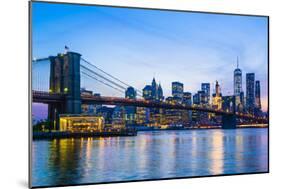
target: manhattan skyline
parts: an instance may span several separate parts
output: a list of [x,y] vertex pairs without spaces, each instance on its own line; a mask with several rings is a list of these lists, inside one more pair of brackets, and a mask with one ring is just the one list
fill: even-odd
[[[99,67],[103,69],[140,90],[155,77],[157,82],[161,82],[165,98],[171,95],[171,83],[178,80],[184,84],[184,91],[188,91],[194,94],[200,89],[201,83],[208,82],[213,84],[216,80],[220,81],[223,95],[233,94],[233,72],[236,67],[236,57],[239,56],[239,66],[242,70],[242,86],[244,93],[246,89],[246,73],[254,72],[261,83],[261,98],[263,111],[267,111],[267,97],[268,93],[267,78],[267,19],[263,17],[257,17],[193,13],[189,12],[149,11],[138,9],[122,9],[106,7],[59,5],[58,4],[47,4],[33,3],[33,56],[39,58],[54,55],[58,52],[62,52],[65,44],[69,46],[71,51],[76,51],[82,54],[85,59],[89,60]],[[98,89],[96,84],[84,82],[84,87],[98,93],[112,95],[112,91],[108,91],[105,87]],[[211,93],[214,88],[211,84]]]

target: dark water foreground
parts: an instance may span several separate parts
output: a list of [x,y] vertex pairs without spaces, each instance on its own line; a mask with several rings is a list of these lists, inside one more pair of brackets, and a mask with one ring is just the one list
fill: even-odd
[[63,139],[43,140],[33,141],[32,149],[33,153],[32,186],[67,185],[85,183],[90,183],[152,179],[179,177],[199,176],[242,173],[265,172],[268,170],[268,128],[253,128],[248,129],[223,130],[219,129],[205,130],[190,130],[152,131],[138,132],[138,136],[132,137],[83,138],[71,139]]

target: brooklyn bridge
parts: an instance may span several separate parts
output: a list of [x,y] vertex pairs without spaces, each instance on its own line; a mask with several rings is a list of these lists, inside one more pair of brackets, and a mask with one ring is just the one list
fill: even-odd
[[[128,106],[178,110],[204,112],[211,113],[221,117],[223,129],[236,128],[237,123],[237,119],[247,120],[247,122],[258,123],[268,123],[268,119],[261,116],[261,117],[246,113],[236,112],[235,108],[230,111],[220,110],[208,107],[165,102],[166,101],[152,101],[143,99],[140,90],[136,90],[138,98],[134,99],[110,96],[98,96],[81,93],[81,82],[83,77],[93,81],[98,82],[116,91],[124,93],[127,87],[132,86],[99,68],[90,62],[82,58],[81,54],[74,52],[67,52],[64,54],[59,54],[56,56],[51,56],[46,58],[42,58],[32,61],[32,102],[48,104],[48,119],[53,123],[59,124],[59,114],[81,114],[81,105],[86,104],[99,105],[109,105]],[[48,73],[48,78],[41,78],[45,71]],[[37,69],[40,64],[45,64],[42,69]],[[235,107],[235,101],[233,101],[234,107]]]

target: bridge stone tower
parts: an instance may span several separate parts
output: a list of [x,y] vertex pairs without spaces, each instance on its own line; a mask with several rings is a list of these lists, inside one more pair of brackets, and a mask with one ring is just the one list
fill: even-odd
[[236,105],[235,98],[233,95],[232,102],[233,114],[231,115],[222,115],[222,129],[235,129],[236,127]]
[[80,61],[81,55],[77,53],[73,52],[68,52],[65,54],[59,54],[56,56],[50,56],[49,58],[51,63],[50,66],[50,80],[49,93],[62,94],[66,97],[62,104],[49,104],[49,118],[51,122],[52,122],[56,129],[59,129],[59,114],[81,114],[81,105],[80,82]]

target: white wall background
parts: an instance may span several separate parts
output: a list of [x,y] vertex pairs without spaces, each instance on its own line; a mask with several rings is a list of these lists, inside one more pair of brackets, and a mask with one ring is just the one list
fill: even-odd
[[[163,8],[207,11],[270,15],[270,110],[271,114],[270,137],[270,159],[271,163],[270,168],[270,174],[219,177],[192,179],[160,181],[114,184],[74,187],[67,188],[91,188],[102,189],[114,188],[119,189],[134,188],[139,189],[148,188],[162,188],[160,189],[176,188],[180,189],[187,188],[211,188],[222,189],[253,188],[257,189],[274,188],[280,188],[281,174],[281,122],[278,118],[281,111],[280,107],[281,81],[280,75],[281,67],[281,37],[281,8],[280,1],[274,0],[165,0],[67,0],[73,2],[100,3],[99,4]],[[28,0],[2,0],[0,7],[0,34],[0,45],[1,49],[0,54],[1,58],[0,65],[0,170],[0,188],[27,188],[28,166],[28,68]]]

